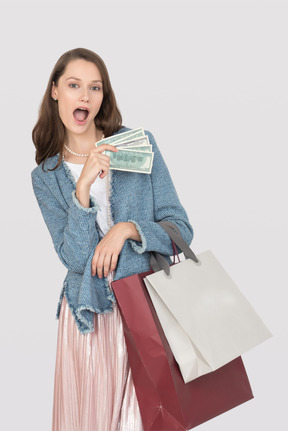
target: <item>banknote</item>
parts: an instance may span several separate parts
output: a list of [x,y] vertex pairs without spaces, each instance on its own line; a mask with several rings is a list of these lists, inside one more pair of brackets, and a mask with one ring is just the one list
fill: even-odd
[[109,151],[104,152],[109,155],[110,159],[110,170],[116,170],[134,172],[147,174],[151,174],[153,164],[154,152],[149,152],[126,149],[119,149],[116,153]]
[[130,140],[131,138],[144,137],[145,135],[143,128],[139,128],[137,129],[133,129],[126,132],[124,132],[105,138],[100,141],[99,140],[96,144],[97,147],[103,144],[105,144],[114,145],[116,142],[126,140]]
[[140,137],[135,138],[121,141],[111,144],[117,148],[128,148],[126,149],[132,148],[136,148],[140,146],[151,146],[151,151],[152,149],[152,147],[149,141],[149,140],[148,136]]
[[144,128],[138,128],[106,138],[96,143],[96,147],[106,143],[115,146],[118,150],[117,154],[110,151],[105,151],[103,154],[110,156],[110,169],[115,170],[143,173],[150,174],[152,169],[154,154],[152,150],[152,146],[149,141],[149,137],[144,132]]
[[135,129],[134,128],[133,133],[132,132],[129,136],[119,136],[123,134],[124,135],[125,132],[120,134],[118,134],[119,138],[116,142],[116,144],[133,139],[140,138],[146,136],[144,132],[143,128],[140,129]]
[[[152,152],[152,145],[142,145],[144,146],[130,147],[126,148],[129,149],[131,151],[137,151]],[[119,149],[126,149],[124,145],[124,147],[118,146],[116,147]]]

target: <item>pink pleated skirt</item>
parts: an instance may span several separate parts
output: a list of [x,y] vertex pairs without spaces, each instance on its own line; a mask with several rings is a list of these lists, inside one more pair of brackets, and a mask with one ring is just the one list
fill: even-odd
[[122,324],[120,314],[116,304],[112,313],[94,315],[94,332],[84,335],[77,328],[75,321],[64,297],[62,302],[59,323],[56,360],[53,410],[52,431],[143,431],[142,423],[128,360]]

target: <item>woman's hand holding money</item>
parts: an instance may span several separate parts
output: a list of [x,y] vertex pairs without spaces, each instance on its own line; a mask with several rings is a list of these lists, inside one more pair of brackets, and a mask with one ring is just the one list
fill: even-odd
[[109,156],[102,154],[104,151],[108,151],[117,152],[118,150],[113,145],[104,144],[92,150],[91,150],[83,168],[82,172],[77,182],[76,189],[76,196],[82,206],[88,208],[90,204],[90,188],[98,176],[102,179],[107,175],[109,168],[110,164],[110,160]]

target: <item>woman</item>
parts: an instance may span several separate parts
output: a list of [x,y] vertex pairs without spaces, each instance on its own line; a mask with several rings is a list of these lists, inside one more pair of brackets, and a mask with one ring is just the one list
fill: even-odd
[[111,431],[115,430],[135,431],[142,430],[142,423],[129,367],[120,317],[110,285],[112,279],[119,279],[149,269],[150,251],[156,251],[167,256],[173,254],[170,238],[157,222],[161,220],[170,220],[178,226],[185,241],[191,243],[193,233],[185,211],[179,201],[168,171],[152,135],[146,131],[154,152],[154,160],[151,175],[109,170],[109,156],[102,153],[107,150],[117,152],[117,148],[106,144],[95,147],[95,143],[108,136],[128,130],[122,126],[122,119],[116,103],[106,67],[101,58],[92,51],[81,48],[69,51],[62,55],[53,69],[39,113],[39,118],[32,135],[36,150],[36,161],[38,165],[32,172],[32,181],[35,194],[59,257],[68,270],[60,297],[57,313],[59,320],[53,411],[53,431]]

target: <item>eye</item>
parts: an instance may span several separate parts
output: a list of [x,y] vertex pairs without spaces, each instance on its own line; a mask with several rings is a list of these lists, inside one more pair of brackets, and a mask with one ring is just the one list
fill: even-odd
[[101,87],[97,86],[93,86],[92,85],[91,90],[96,91],[100,91],[101,89]]
[[78,88],[78,84],[72,83],[68,85],[70,86],[68,87],[73,88]]

